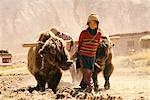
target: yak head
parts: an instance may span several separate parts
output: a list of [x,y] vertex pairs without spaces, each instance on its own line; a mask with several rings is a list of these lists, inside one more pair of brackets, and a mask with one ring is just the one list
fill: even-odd
[[39,50],[39,52],[41,56],[42,57],[46,60],[47,60],[48,63],[59,67],[64,70],[66,70],[70,68],[68,67],[72,64],[69,59],[69,54],[67,50],[66,51],[66,46],[63,40],[54,36],[52,37],[51,37],[46,41],[42,47],[43,48]]
[[96,57],[96,61],[98,65],[103,66],[105,63],[107,59],[107,58],[109,55],[111,51],[112,44],[108,38],[109,37],[102,37],[101,41],[98,48],[97,47]]

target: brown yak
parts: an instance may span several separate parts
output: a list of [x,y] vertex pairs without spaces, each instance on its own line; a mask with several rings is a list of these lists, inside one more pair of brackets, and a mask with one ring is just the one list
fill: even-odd
[[48,84],[48,88],[52,89],[53,92],[56,93],[56,89],[58,84],[60,81],[62,74],[61,69],[66,70],[68,70],[71,63],[67,61],[69,61],[69,56],[67,51],[66,48],[65,42],[61,39],[57,37],[50,31],[45,31],[47,32],[42,33],[39,38],[37,46],[33,47],[30,48],[28,52],[28,68],[31,73],[35,78],[37,82],[37,86],[34,88],[30,88],[29,90],[31,93],[34,89],[38,90],[43,91],[45,90],[45,86],[46,82]]
[[98,83],[97,76],[99,73],[99,72],[103,71],[103,75],[105,80],[104,88],[107,89],[111,88],[110,87],[110,84],[109,79],[114,69],[114,66],[112,62],[112,46],[114,46],[114,44],[112,44],[108,37],[104,37],[106,36],[102,37],[102,41],[100,43],[99,47],[97,49],[96,56],[96,60],[94,68],[94,72],[92,76],[92,77],[94,84],[94,88],[97,92],[98,88]]

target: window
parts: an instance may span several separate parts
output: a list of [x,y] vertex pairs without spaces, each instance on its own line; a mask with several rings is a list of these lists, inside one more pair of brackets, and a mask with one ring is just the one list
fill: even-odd
[[2,63],[10,63],[11,61],[11,59],[9,58],[2,58]]
[[127,43],[127,47],[132,48],[134,47],[134,41],[128,41]]

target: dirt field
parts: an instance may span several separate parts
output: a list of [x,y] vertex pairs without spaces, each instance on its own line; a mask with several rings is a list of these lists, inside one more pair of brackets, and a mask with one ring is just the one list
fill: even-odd
[[78,83],[72,83],[71,77],[69,71],[63,72],[63,76],[59,85],[58,88],[57,94],[53,94],[53,92],[49,89],[48,89],[44,92],[33,91],[31,94],[27,89],[30,87],[34,87],[36,84],[36,82],[34,78],[28,71],[26,67],[18,68],[11,70],[0,71],[0,100],[41,100],[66,99],[70,100],[73,99],[80,99],[109,100],[150,100],[150,66],[136,66],[137,64],[139,65],[139,63],[134,63],[131,61],[125,61],[125,62],[117,64],[116,62],[115,67],[116,65],[115,70],[110,79],[111,85],[111,86],[110,90],[105,90],[103,89],[104,81],[103,76],[101,73],[99,76],[99,80],[98,78],[100,89],[102,90],[97,93],[89,94],[88,94],[81,92],[73,97],[72,98],[72,93],[74,93],[74,92],[73,88],[78,87]]

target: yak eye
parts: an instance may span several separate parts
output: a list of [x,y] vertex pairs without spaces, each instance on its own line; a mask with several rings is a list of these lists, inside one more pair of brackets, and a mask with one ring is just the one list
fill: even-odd
[[48,50],[49,46],[47,45],[45,45],[42,49],[42,51],[46,53]]
[[46,51],[48,50],[48,46],[46,45],[43,50]]

